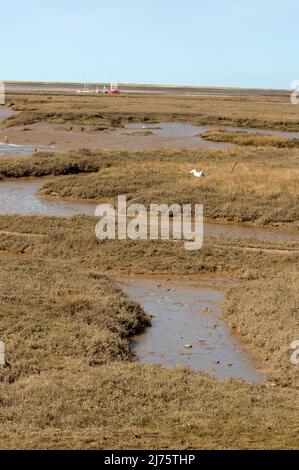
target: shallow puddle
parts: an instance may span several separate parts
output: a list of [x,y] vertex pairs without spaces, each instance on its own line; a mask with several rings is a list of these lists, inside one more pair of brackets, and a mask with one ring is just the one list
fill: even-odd
[[19,145],[10,143],[0,142],[0,157],[29,157],[36,151],[52,151],[54,148],[54,146],[40,147],[35,147],[28,145]]
[[165,123],[137,125],[139,124],[131,124],[124,126],[127,130],[132,131],[133,136],[136,131],[151,131],[155,137],[168,137],[188,139],[188,145],[194,146],[202,146],[218,148],[229,148],[234,144],[226,143],[218,143],[206,140],[201,138],[201,134],[205,133],[205,132],[214,128],[221,129],[232,132],[245,132],[249,134],[262,134],[282,137],[287,138],[299,138],[299,132],[293,132],[270,130],[257,129],[253,128],[208,126],[199,126],[183,123],[163,122]]
[[197,370],[204,370],[209,371],[218,378],[234,377],[243,379],[250,382],[261,382],[265,379],[263,373],[258,370],[257,361],[246,351],[239,338],[235,336],[221,315],[221,304],[226,289],[230,288],[234,283],[231,279],[210,276],[193,279],[146,278],[142,277],[117,278],[117,283],[124,293],[133,300],[141,304],[145,311],[152,316],[152,326],[145,329],[143,333],[132,339],[132,349],[140,361],[150,364],[161,364],[165,366],[185,365]]

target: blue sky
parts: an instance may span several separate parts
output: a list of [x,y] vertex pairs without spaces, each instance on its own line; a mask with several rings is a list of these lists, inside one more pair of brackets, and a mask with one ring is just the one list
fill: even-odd
[[0,29],[1,51],[0,80],[83,81],[98,82],[115,81],[133,83],[153,83],[210,86],[229,86],[275,88],[289,88],[292,81],[299,79],[298,33],[299,29],[299,0],[164,0],[156,1],[118,0],[110,1],[94,0],[8,1],[0,0]]

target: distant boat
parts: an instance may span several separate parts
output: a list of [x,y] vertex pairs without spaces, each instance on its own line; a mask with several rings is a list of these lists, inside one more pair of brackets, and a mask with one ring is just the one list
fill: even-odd
[[85,82],[83,89],[78,89],[77,92],[79,94],[90,94],[91,92],[86,83]]
[[77,90],[77,94],[84,94],[82,95],[88,94],[92,94],[94,93],[95,95],[104,94],[115,95],[119,95],[120,93],[119,87],[117,83],[111,83],[110,88],[109,90],[105,85],[102,90],[101,90],[98,85],[95,89],[96,90],[91,90],[87,84],[85,83],[83,88]]
[[120,91],[117,83],[111,83],[109,91],[110,96],[111,95],[119,95],[120,93]]

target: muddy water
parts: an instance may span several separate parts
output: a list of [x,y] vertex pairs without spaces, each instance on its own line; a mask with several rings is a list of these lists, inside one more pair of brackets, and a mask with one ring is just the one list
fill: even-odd
[[[193,147],[225,148],[229,148],[233,145],[229,143],[223,143],[211,142],[200,137],[200,134],[204,133],[208,128],[205,126],[196,126],[187,124],[168,122],[156,124],[147,124],[143,125],[137,124],[129,124],[125,126],[126,130],[132,133],[132,138],[137,139],[137,140],[143,138],[133,134],[136,132],[151,131],[154,135],[145,137],[147,143],[150,143],[151,139],[156,140],[159,146],[173,146],[173,144],[180,146],[192,148]],[[176,139],[174,143],[164,139],[168,139],[170,138]]]
[[[34,151],[50,151],[54,149],[54,146],[43,146],[23,145],[19,145],[12,143],[10,143],[6,138],[4,142],[0,142],[0,157],[18,157],[22,156],[26,157],[31,156]],[[16,114],[16,112],[8,108],[0,107],[0,122],[5,119]]]
[[[37,123],[26,127],[27,133],[24,128],[16,128],[0,129],[0,157],[16,155],[28,156],[32,154],[35,149],[45,151],[50,150],[65,151],[87,147],[93,149],[126,150],[141,150],[145,148],[198,148],[203,147],[207,148],[224,149],[233,147],[233,143],[213,142],[202,138],[200,134],[216,126],[195,126],[190,124],[174,122],[164,122],[157,124],[128,124],[123,128],[98,133],[93,126],[86,126],[86,132],[77,132],[66,130],[64,125],[44,123]],[[294,133],[275,131],[269,131],[241,128],[223,128],[226,129],[251,133],[255,132],[286,137],[299,137],[299,133]],[[3,118],[11,114],[11,110],[2,110]],[[152,135],[142,135],[144,131],[151,131]],[[19,144],[18,146],[11,144]]]
[[[140,125],[130,124],[124,127],[133,133],[137,131],[151,131],[155,137],[163,137],[188,138],[188,143],[198,146],[206,146],[207,141],[199,136],[209,130],[216,127],[227,131],[236,132],[245,132],[249,134],[262,134],[282,137],[287,138],[299,138],[299,132],[293,132],[269,130],[258,129],[252,128],[230,127],[204,126],[195,126],[190,124],[166,122],[165,123]],[[227,148],[231,147],[231,144],[224,143],[220,143],[220,146],[208,145],[210,147]],[[211,144],[216,144],[213,142],[208,142]]]
[[17,112],[12,110],[8,108],[6,108],[2,106],[0,106],[0,121],[8,118],[9,117],[14,115],[18,113]]
[[152,327],[146,328],[144,332],[132,339],[132,348],[139,360],[145,363],[154,364],[161,364],[165,366],[185,365],[197,370],[209,371],[218,378],[234,377],[243,379],[250,382],[260,382],[264,380],[264,375],[258,368],[256,360],[248,353],[238,337],[234,335],[221,315],[221,304],[226,289],[233,285],[233,281],[225,278],[215,277],[192,279],[176,279],[132,277],[124,279],[120,277],[117,281],[119,286],[127,296],[141,304],[145,311],[152,316]]
[[38,215],[59,216],[72,216],[77,214],[94,215],[97,204],[96,203],[56,200],[50,200],[43,198],[39,198],[36,193],[42,185],[52,178],[20,178],[18,179],[11,179],[0,182],[0,214]]
[[54,149],[54,146],[42,147],[43,146],[35,147],[28,145],[20,145],[4,142],[0,142],[0,157],[29,157],[36,151],[50,151]]

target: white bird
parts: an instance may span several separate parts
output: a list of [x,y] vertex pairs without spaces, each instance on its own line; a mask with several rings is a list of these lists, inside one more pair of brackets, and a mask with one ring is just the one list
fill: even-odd
[[205,175],[203,171],[198,171],[195,169],[193,169],[190,173],[194,175],[196,177],[205,177]]

